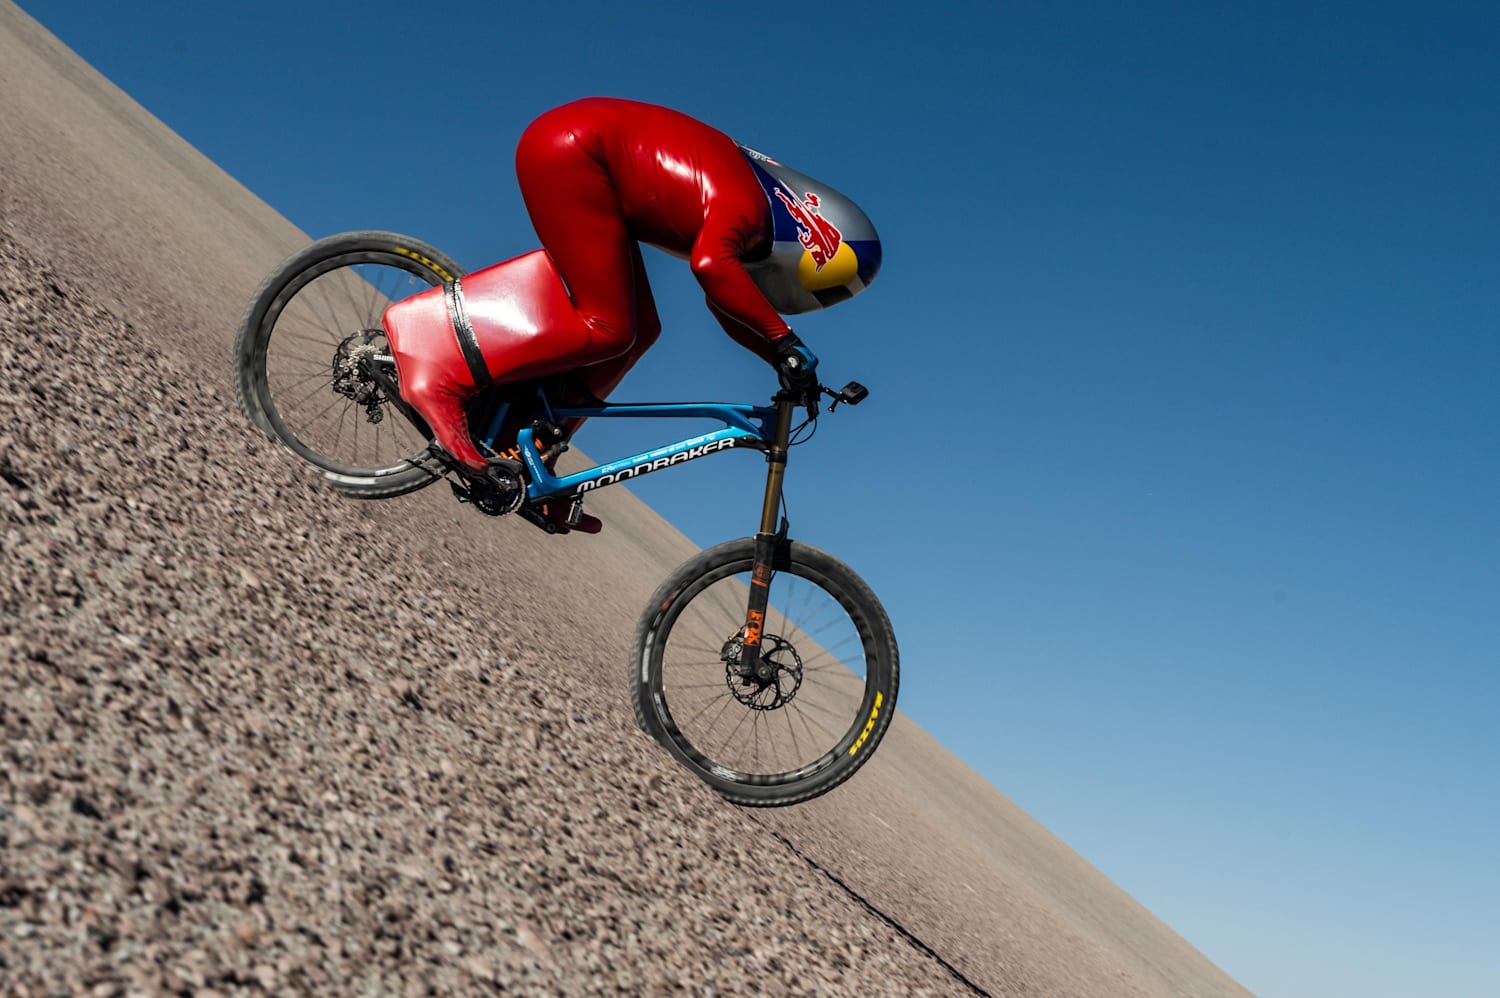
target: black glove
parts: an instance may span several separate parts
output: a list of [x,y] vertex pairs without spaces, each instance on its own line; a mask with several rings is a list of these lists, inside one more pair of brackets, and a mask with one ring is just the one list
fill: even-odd
[[777,367],[782,387],[805,397],[816,393],[818,386],[816,371],[819,358],[793,333],[789,333],[776,343]]

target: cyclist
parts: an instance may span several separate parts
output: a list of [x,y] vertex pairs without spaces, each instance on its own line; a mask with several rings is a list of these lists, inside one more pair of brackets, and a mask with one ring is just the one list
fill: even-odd
[[[706,294],[708,307],[730,336],[777,368],[786,387],[805,389],[816,384],[817,358],[781,317],[834,305],[866,288],[880,266],[880,243],[870,220],[846,197],[682,113],[651,104],[612,98],[587,98],[547,111],[524,130],[516,154],[517,175],[524,201],[556,276],[547,268],[516,266],[523,258],[465,277],[458,287],[428,292],[390,308],[385,319],[406,399],[421,413],[449,454],[478,472],[487,462],[472,444],[464,405],[491,384],[573,372],[582,389],[605,399],[658,336],[661,328],[638,244],[645,242],[686,259]],[[587,516],[571,529],[598,532],[599,520]],[[547,511],[564,526],[566,508]]]

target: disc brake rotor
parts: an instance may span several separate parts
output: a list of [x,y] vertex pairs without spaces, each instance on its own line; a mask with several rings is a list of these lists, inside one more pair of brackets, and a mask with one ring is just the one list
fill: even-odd
[[772,667],[770,678],[763,679],[744,673],[740,664],[743,651],[743,634],[736,633],[726,641],[721,651],[721,659],[725,662],[726,683],[732,695],[743,705],[753,710],[769,710],[782,708],[794,699],[802,683],[802,662],[793,645],[778,635],[762,634],[761,663]]

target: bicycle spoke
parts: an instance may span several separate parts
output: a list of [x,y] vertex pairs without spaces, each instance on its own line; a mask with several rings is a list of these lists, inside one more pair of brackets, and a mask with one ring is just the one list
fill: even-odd
[[289,389],[298,387],[313,379],[317,379],[321,382],[319,388],[332,386],[332,380],[327,371],[306,373],[298,372],[293,373],[283,372],[267,373],[267,380],[294,377],[298,380],[287,383],[286,387]]
[[340,396],[336,396],[329,403],[312,418],[311,422],[316,423],[320,421],[336,406],[340,406],[341,419],[350,404],[348,400]]
[[719,748],[727,746],[737,733],[744,723],[745,717],[754,712],[752,711],[746,711],[741,716],[739,720]]
[[[331,380],[319,384],[310,392],[304,395],[289,406],[278,405],[278,410],[287,414],[299,408],[311,399],[332,387]],[[335,395],[335,402],[344,400]]]
[[[724,707],[733,701],[732,695],[727,691],[719,697],[705,701],[705,705],[693,717],[689,719],[689,723],[696,720],[716,703],[721,700],[725,701]],[[721,708],[720,714],[716,716],[715,721],[723,712],[723,708]]]
[[341,289],[344,293],[345,300],[349,302],[354,316],[359,319],[361,327],[367,325],[366,318],[371,311],[368,302],[363,309],[356,299],[351,283],[356,281],[367,284],[360,275],[359,268],[355,267],[350,269],[340,282]]
[[336,435],[334,441],[334,449],[336,450],[341,439],[345,420],[348,411],[346,407],[340,409]]
[[290,330],[278,328],[274,335],[274,339],[278,344],[288,340],[296,340],[312,344],[320,348],[331,348],[336,347],[341,337],[335,335],[327,337],[315,337]]
[[831,730],[824,726],[821,722],[814,718],[798,704],[795,708],[795,713],[803,722],[804,726],[811,736],[817,737],[812,728],[812,724],[817,724],[818,728],[826,735],[832,736],[835,740],[839,737],[839,733]]
[[683,644],[677,649],[683,651],[690,651],[711,656],[714,661],[718,661],[722,646],[718,648],[702,645],[693,645]]
[[359,444],[359,434],[360,424],[362,420],[360,410],[355,409],[353,413],[352,425],[353,433],[353,453],[354,463],[358,466],[360,453]]
[[336,342],[348,333],[339,320],[338,314],[335,306],[323,296],[315,296],[307,302],[310,309],[316,312],[320,311],[326,314],[326,319],[322,314],[318,317],[323,323],[323,328],[330,333]]
[[792,715],[790,711],[784,711],[782,713],[787,725],[788,731],[792,740],[794,755],[796,759],[803,760],[802,751],[798,742],[795,727],[792,722]]

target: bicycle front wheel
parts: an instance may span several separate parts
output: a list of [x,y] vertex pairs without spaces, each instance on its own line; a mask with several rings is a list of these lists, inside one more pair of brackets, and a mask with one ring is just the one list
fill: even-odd
[[890,621],[873,592],[848,566],[820,550],[798,542],[786,542],[776,556],[762,635],[762,660],[775,668],[768,680],[742,676],[740,661],[755,542],[747,537],[711,548],[680,567],[655,593],[638,629],[631,678],[637,723],[726,799],[744,805],[781,807],[824,794],[849,778],[871,755],[892,721],[898,686],[898,652]]

